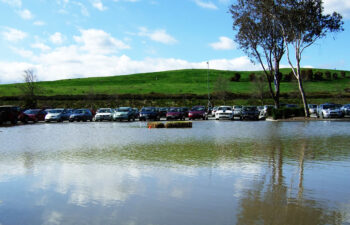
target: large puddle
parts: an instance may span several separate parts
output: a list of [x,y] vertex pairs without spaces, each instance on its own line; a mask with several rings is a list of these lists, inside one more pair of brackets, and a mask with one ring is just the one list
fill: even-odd
[[135,225],[142,224],[167,225],[260,224],[277,225],[350,224],[350,131],[348,122],[243,122],[202,121],[194,123],[193,129],[147,129],[145,123],[81,123],[41,124],[4,128],[0,128],[0,225],[17,224],[118,224]]

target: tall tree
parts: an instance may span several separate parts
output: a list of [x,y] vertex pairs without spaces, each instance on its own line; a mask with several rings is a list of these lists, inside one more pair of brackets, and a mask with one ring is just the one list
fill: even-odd
[[[281,29],[287,54],[287,58],[292,70],[293,74],[297,80],[299,89],[303,103],[306,117],[310,116],[305,92],[303,86],[300,62],[301,63],[302,54],[304,50],[314,44],[319,39],[325,37],[328,33],[342,31],[343,27],[342,16],[339,14],[334,12],[332,15],[324,14],[323,4],[322,0],[283,0],[283,4],[279,11],[274,16],[275,20],[277,20]],[[291,53],[289,45],[294,48],[295,59],[295,63],[294,65],[291,59]]]
[[269,90],[271,96],[277,108],[279,107],[280,87],[281,76],[279,70],[281,60],[285,52],[284,38],[281,34],[281,28],[275,20],[274,16],[279,8],[280,0],[237,0],[237,2],[230,7],[230,11],[233,21],[233,30],[238,31],[235,36],[235,40],[243,51],[248,55],[252,62],[260,64],[263,69],[265,75],[268,82]]
[[37,94],[39,93],[40,89],[40,88],[37,84],[37,78],[33,70],[29,69],[27,70],[25,70],[24,73],[23,77],[24,79],[24,83],[20,86],[25,102],[25,106],[29,108],[35,108],[37,105]]

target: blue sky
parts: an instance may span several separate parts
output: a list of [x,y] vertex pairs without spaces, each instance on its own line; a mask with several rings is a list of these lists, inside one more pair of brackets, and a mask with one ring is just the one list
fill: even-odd
[[[210,68],[228,70],[253,70],[260,69],[260,65],[254,65],[233,41],[234,33],[232,29],[232,20],[228,11],[228,6],[235,0],[76,0],[0,0],[0,83],[10,83],[22,81],[23,70],[33,69],[36,73],[39,80],[53,80],[80,77],[119,75],[135,73],[191,68],[206,68],[206,62],[210,61]],[[330,12],[335,11],[339,12],[344,16],[345,32],[335,34],[319,41],[305,52],[303,56],[302,66],[311,67],[350,70],[349,48],[350,26],[350,0],[325,0],[325,11]],[[287,60],[282,59],[283,66],[288,66]]]

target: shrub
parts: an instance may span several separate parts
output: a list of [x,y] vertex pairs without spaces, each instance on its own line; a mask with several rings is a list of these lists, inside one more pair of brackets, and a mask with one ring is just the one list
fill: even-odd
[[341,74],[342,78],[346,78],[346,72],[345,71],[341,71]]
[[236,74],[234,76],[230,78],[230,81],[235,82],[239,82],[241,77],[242,76],[238,73],[234,73]]
[[314,80],[314,76],[313,71],[312,69],[308,69],[306,72],[306,80],[310,81]]
[[192,122],[188,121],[174,121],[172,122],[168,122],[165,124],[165,128],[192,128]]
[[305,116],[304,109],[303,107],[298,107],[300,108],[281,108],[277,109],[273,108],[271,112],[272,117],[276,120],[277,119],[285,119],[293,117],[296,117]]
[[331,80],[331,72],[330,71],[326,71],[325,73],[326,79]]
[[255,73],[251,73],[250,75],[249,73],[249,79],[251,82],[255,80],[256,78],[256,74]]
[[304,70],[302,70],[301,73],[301,78],[302,80],[306,80],[307,78],[307,72]]
[[292,80],[294,76],[292,72],[291,72],[287,74],[286,73],[284,77],[284,81],[288,82],[292,82],[290,81]]
[[320,81],[323,80],[323,73],[321,72],[316,72],[314,76],[314,80]]
[[338,74],[337,73],[333,73],[333,78],[334,80],[338,79]]

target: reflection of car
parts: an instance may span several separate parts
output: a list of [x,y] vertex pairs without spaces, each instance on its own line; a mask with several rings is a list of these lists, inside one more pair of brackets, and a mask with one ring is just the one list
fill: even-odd
[[259,115],[260,113],[256,106],[244,106],[242,109],[242,113],[241,118],[244,120],[257,120],[259,119]]
[[215,118],[216,120],[223,119],[233,119],[233,111],[231,106],[222,106],[218,107],[216,112],[215,114]]
[[85,122],[89,120],[90,121],[92,121],[93,117],[93,116],[90,110],[88,109],[78,109],[76,110],[70,115],[69,122],[78,121],[78,122],[81,121]]
[[160,107],[162,108],[158,108],[158,113],[160,117],[166,117],[167,113],[169,109],[166,107]]
[[314,104],[308,104],[309,111],[310,115],[316,115],[317,116],[318,105]]
[[57,108],[59,109],[53,109],[49,110],[45,117],[45,122],[50,122],[54,121],[59,122],[63,122],[64,119],[63,116],[66,112],[65,109],[61,108]]
[[48,112],[42,109],[28,109],[23,112],[18,116],[18,120],[19,120],[24,123],[31,121],[35,123],[39,121],[44,121],[47,113]]
[[207,112],[205,106],[194,106],[189,112],[189,118],[190,120],[199,119],[207,120],[208,118]]
[[120,107],[116,109],[113,115],[113,120],[116,121],[128,120],[128,121],[132,120],[135,121],[135,118],[133,109],[130,107]]
[[166,115],[166,120],[174,120],[176,119],[185,120],[185,113],[182,108],[178,107],[170,107]]
[[4,106],[0,106],[0,124],[4,123],[5,122],[10,121],[12,125],[13,124],[17,124],[18,118],[20,112],[20,108],[17,106],[6,105]]
[[160,116],[159,116],[157,108],[153,107],[143,107],[140,112],[139,115],[139,119],[140,121],[153,120],[160,120]]
[[243,107],[239,105],[235,105],[234,107],[233,105],[233,119],[239,117],[237,118],[241,119],[242,108]]
[[113,117],[114,110],[110,108],[101,108],[97,110],[96,114],[93,119],[95,121],[104,121],[102,120],[112,121]]
[[341,109],[341,105],[330,103],[324,103],[326,104],[321,104],[318,108],[318,116],[322,118],[340,118],[344,116],[343,113],[343,111]]

